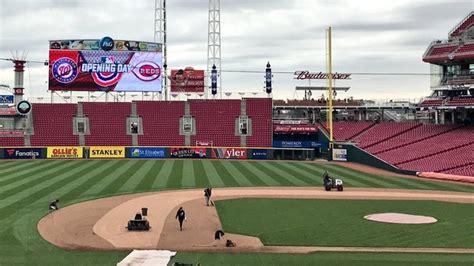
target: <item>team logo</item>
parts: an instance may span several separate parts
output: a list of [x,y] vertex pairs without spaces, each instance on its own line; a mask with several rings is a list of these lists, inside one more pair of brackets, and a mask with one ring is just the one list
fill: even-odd
[[146,82],[150,82],[155,80],[159,78],[161,75],[161,68],[156,63],[149,61],[143,61],[145,62],[141,62],[134,67],[132,71],[135,76],[139,79]]
[[[110,87],[116,84],[121,78],[123,73],[128,72],[129,66],[125,64],[119,64],[115,63],[115,57],[111,56],[105,56],[101,58],[101,62],[97,64],[93,64],[89,64],[91,69],[96,65],[97,65],[95,70],[88,70],[92,73],[92,77],[95,83],[101,87],[104,88]],[[83,70],[83,72],[89,72]]]
[[103,38],[102,38],[99,44],[100,48],[105,51],[109,51],[113,49],[114,47],[114,42],[112,38],[110,37],[105,37]]
[[7,149],[6,151],[9,156],[12,156],[15,152],[15,150],[13,149]]
[[52,67],[52,74],[55,80],[56,80],[61,83],[66,84],[70,83],[75,80],[78,74],[76,62],[71,59],[67,57],[62,57],[55,61]]

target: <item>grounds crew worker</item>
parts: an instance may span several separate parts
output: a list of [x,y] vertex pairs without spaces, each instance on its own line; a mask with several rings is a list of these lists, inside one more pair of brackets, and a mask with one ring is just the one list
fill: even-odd
[[183,223],[186,218],[185,212],[183,208],[181,206],[177,212],[176,217],[176,219],[178,219],[180,227],[180,231],[182,231],[182,227]]
[[57,204],[58,204],[59,200],[57,199],[49,204],[49,210],[58,210],[59,208]]

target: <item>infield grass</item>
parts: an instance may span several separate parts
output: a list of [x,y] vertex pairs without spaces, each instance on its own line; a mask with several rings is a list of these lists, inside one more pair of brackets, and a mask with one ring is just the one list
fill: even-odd
[[[474,248],[474,234],[468,232],[474,223],[474,205],[431,201],[358,200],[284,199],[246,199],[239,199],[216,201],[217,210],[225,232],[255,236],[260,238],[264,245],[277,246],[333,246],[356,247],[419,247],[442,248]],[[416,225],[383,223],[371,221],[364,219],[365,214],[392,212],[436,217],[439,221],[433,224],[420,224]]]

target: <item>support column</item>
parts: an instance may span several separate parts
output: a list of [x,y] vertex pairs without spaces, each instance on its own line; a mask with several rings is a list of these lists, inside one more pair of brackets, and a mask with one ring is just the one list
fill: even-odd
[[435,111],[435,124],[439,124],[439,113],[437,112],[439,112],[436,108]]

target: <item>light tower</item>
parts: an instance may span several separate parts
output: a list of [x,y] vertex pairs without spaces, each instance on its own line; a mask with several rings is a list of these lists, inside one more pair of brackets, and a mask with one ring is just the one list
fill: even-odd
[[[209,0],[209,5],[208,28],[208,40],[207,63],[207,75],[209,78],[214,65],[217,71],[217,88],[219,92],[220,97],[222,100],[222,93],[221,70],[221,37],[220,14],[220,0]],[[208,94],[208,89],[206,89],[206,99]]]
[[155,0],[155,10],[154,33],[154,41],[162,44],[163,62],[163,69],[164,67],[162,82],[162,87],[164,94],[165,100],[169,99],[168,98],[167,93],[167,48],[166,25],[166,0]]

